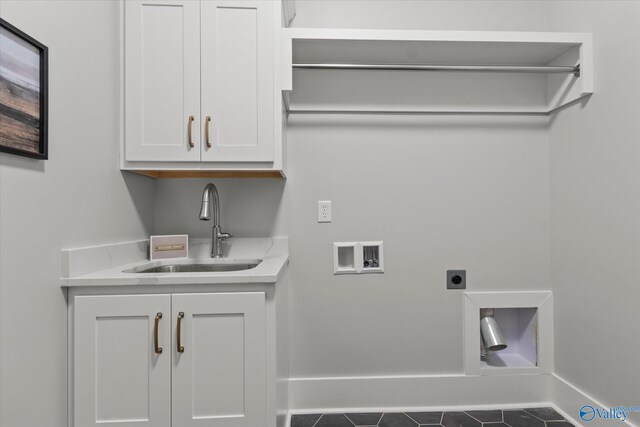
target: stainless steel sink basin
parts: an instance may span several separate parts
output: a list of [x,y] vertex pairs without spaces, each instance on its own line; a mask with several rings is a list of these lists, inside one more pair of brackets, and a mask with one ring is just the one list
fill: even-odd
[[247,260],[240,262],[232,262],[226,263],[222,262],[216,263],[191,263],[169,264],[154,265],[150,266],[148,264],[137,268],[125,271],[125,272],[136,273],[181,273],[204,272],[222,272],[239,271],[252,269],[259,265],[262,260]]

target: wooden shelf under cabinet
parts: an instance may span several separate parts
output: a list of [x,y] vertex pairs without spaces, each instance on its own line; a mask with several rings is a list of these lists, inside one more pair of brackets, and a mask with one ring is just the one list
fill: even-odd
[[257,170],[130,170],[130,172],[154,178],[266,178],[287,179],[283,171],[275,170],[267,170],[263,171]]

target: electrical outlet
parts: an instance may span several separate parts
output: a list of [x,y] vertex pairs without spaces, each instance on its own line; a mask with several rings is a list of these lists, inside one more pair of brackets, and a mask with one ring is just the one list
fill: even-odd
[[331,201],[318,201],[318,215],[317,213],[319,223],[328,223],[332,222]]
[[466,289],[466,270],[447,270],[447,289]]

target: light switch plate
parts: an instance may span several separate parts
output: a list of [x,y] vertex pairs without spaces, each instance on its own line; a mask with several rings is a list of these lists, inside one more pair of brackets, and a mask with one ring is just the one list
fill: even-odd
[[318,201],[318,212],[317,214],[319,223],[328,223],[332,222],[331,201]]

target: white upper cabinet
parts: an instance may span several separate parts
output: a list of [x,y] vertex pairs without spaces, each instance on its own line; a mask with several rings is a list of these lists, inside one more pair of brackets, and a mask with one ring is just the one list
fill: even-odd
[[224,1],[202,1],[201,6],[201,60],[202,80],[201,100],[203,127],[202,161],[273,161],[274,111],[274,55],[273,2],[228,0]]
[[275,122],[281,119],[275,115],[275,48],[276,2],[260,0],[174,0],[129,0],[124,3],[124,169],[221,169],[282,168],[274,161]]
[[126,159],[130,161],[200,161],[200,31],[199,26],[200,6],[199,2],[187,0],[167,1],[135,1],[125,1],[125,123]]

